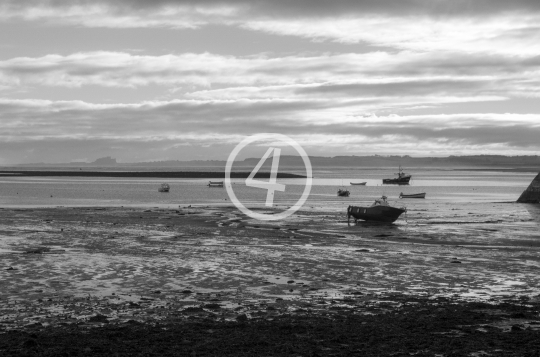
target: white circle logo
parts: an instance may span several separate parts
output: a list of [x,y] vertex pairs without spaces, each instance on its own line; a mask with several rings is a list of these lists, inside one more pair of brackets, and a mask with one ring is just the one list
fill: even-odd
[[[266,221],[283,219],[291,215],[301,208],[309,196],[312,184],[312,167],[308,156],[302,147],[296,141],[285,135],[273,133],[263,133],[250,136],[241,141],[232,151],[227,161],[225,173],[225,186],[231,202],[242,212],[252,218]],[[243,205],[236,196],[232,188],[230,175],[233,163],[240,151],[248,145],[254,142],[272,140],[285,143],[294,148],[302,158],[306,171],[306,185],[300,199],[292,206],[287,210],[278,214],[265,214],[254,212]],[[246,186],[259,188],[267,190],[266,206],[270,207],[273,205],[274,191],[285,191],[285,185],[276,183],[279,160],[281,149],[270,147],[246,180]],[[269,182],[255,180],[254,177],[265,161],[273,153],[273,159]]]

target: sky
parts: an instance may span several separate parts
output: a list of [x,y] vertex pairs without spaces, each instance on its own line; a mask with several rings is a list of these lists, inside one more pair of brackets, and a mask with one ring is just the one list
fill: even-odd
[[[359,155],[389,155],[438,156],[491,154],[514,155],[537,155],[540,150],[540,0],[270,0],[0,0],[0,166],[19,163],[89,161],[109,155],[121,162],[169,160],[223,160],[244,137],[260,133],[280,133],[294,138],[310,156]],[[242,155],[251,156],[248,148]]]

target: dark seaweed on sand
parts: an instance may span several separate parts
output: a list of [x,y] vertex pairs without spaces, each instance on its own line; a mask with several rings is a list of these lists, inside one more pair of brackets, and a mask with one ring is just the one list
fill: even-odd
[[132,321],[121,325],[109,325],[93,328],[85,328],[75,325],[59,327],[10,331],[0,335],[0,355],[5,356],[412,356],[472,356],[476,355],[503,356],[538,356],[540,352],[540,331],[517,324],[508,329],[493,326],[507,319],[531,320],[537,318],[540,304],[505,303],[496,305],[484,303],[473,303],[411,299],[402,301],[404,308],[379,312],[373,315],[352,315],[345,311],[328,314],[288,314],[269,320],[264,318],[242,322],[221,322],[205,318],[194,317],[188,321],[177,321],[170,319],[154,324],[144,324]]

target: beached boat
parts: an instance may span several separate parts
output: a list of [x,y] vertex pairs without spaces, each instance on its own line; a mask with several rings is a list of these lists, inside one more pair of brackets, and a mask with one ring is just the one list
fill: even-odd
[[211,187],[224,187],[224,182],[222,181],[209,181],[208,185],[206,186]]
[[401,208],[393,207],[388,204],[386,196],[382,196],[381,199],[376,200],[371,206],[367,207],[349,206],[347,211],[348,223],[353,216],[356,224],[357,220],[371,221],[384,222],[391,223],[397,220],[402,213],[406,212],[406,208]]
[[410,194],[406,194],[400,193],[400,198],[425,198],[426,194],[427,193],[420,193]]
[[412,176],[410,174],[406,174],[402,169],[400,165],[399,167],[399,172],[397,173],[398,177],[396,178],[387,179],[383,179],[383,184],[408,184]]
[[350,193],[348,190],[342,189],[338,189],[338,191],[337,195],[343,197],[349,197]]
[[350,182],[350,185],[366,185],[367,182],[360,182],[358,183]]
[[163,183],[158,189],[159,192],[168,192],[170,191],[170,187],[167,183]]

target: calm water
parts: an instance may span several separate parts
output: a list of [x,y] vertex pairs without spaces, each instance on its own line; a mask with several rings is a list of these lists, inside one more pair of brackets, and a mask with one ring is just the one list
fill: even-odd
[[[382,178],[394,177],[395,169],[363,169],[357,170],[341,169],[315,170],[312,190],[306,206],[322,206],[329,209],[337,209],[344,205],[355,204],[365,204],[384,194],[393,202],[397,202],[399,193],[427,193],[426,200],[416,200],[414,205],[439,203],[483,203],[509,201],[515,201],[536,175],[531,173],[485,172],[417,169],[410,171],[414,177],[409,186],[382,185]],[[0,180],[0,206],[67,206],[71,205],[98,206],[172,206],[196,204],[229,204],[228,196],[225,188],[210,188],[206,186],[208,179],[159,179],[113,178],[10,177],[2,176]],[[263,207],[266,196],[266,190],[246,186],[243,179],[233,180],[235,194],[246,205]],[[274,201],[276,205],[292,205],[299,199],[304,189],[305,179],[289,179],[277,181],[286,185],[285,192],[276,192]],[[346,187],[352,193],[349,198],[337,197],[336,192],[339,187]],[[170,193],[161,193],[156,190],[162,182],[168,182],[171,187]],[[367,182],[367,186],[351,186],[349,182]],[[287,172],[296,172],[293,168]]]

